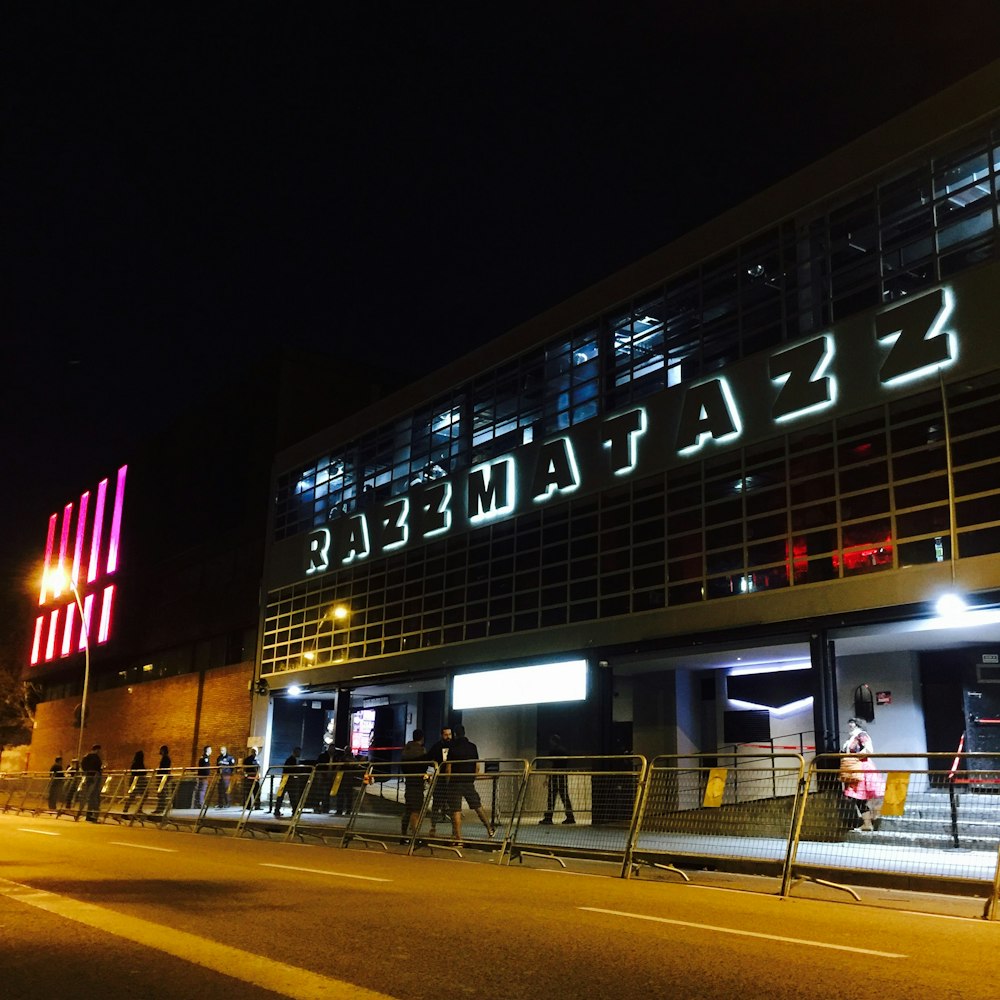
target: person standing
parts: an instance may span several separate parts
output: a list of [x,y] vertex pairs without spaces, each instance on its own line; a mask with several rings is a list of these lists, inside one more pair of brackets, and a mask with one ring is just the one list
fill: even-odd
[[59,800],[62,794],[65,777],[65,772],[63,768],[62,757],[56,756],[50,770],[50,779],[48,789],[48,807],[50,811],[56,812],[59,808]]
[[196,764],[196,780],[192,807],[199,810],[203,808],[212,769],[211,760],[212,746],[206,745]]
[[295,792],[298,779],[299,759],[301,748],[296,746],[286,759],[283,768],[283,776],[278,791],[274,806],[273,813],[276,818],[281,818],[281,806],[286,794],[288,795],[293,815],[297,806],[298,802]]
[[842,747],[842,753],[849,755],[846,761],[842,762],[840,776],[843,783],[845,797],[852,800],[861,822],[860,832],[874,832],[873,820],[877,811],[878,800],[884,797],[886,784],[885,775],[877,770],[867,756],[875,751],[870,735],[863,729],[861,720],[852,717],[848,722],[848,736]]
[[101,748],[100,744],[93,744],[90,752],[86,754],[81,762],[81,769],[85,777],[82,793],[86,812],[86,821],[97,823],[98,819],[102,781],[103,763],[100,753]]
[[424,732],[420,729],[414,729],[411,739],[404,745],[401,755],[401,770],[404,780],[404,811],[401,821],[401,835],[412,837],[417,833],[417,823],[424,800],[424,790],[427,768],[427,756]]
[[148,780],[148,775],[144,759],[144,751],[138,749],[134,755],[130,767],[130,780],[128,792],[123,811],[127,812],[133,802],[138,798],[141,804]]
[[224,744],[220,749],[219,755],[216,761],[218,772],[217,808],[228,808],[230,801],[229,791],[236,761]]
[[73,757],[65,775],[65,797],[64,808],[68,810],[73,806],[78,790],[78,786],[80,779],[80,766],[78,758]]
[[256,747],[250,747],[247,754],[243,759],[242,789],[244,808],[248,811],[260,808],[261,783],[260,778],[260,763],[258,759]]
[[492,838],[496,832],[482,805],[475,783],[475,776],[479,771],[479,754],[477,746],[467,738],[463,724],[454,727],[454,735],[444,767],[450,779],[446,785],[448,806],[451,817],[453,842],[456,846],[462,846],[462,800],[464,799],[485,827],[488,837]]
[[161,745],[160,750],[160,757],[156,771],[158,782],[156,812],[161,813],[166,811],[167,805],[170,800],[170,779],[172,762],[167,745]]
[[317,757],[314,782],[316,791],[315,796],[315,812],[326,816],[330,811],[331,791],[333,778],[332,767],[332,756],[328,745],[324,745]]
[[448,812],[447,780],[442,773],[444,764],[447,760],[453,737],[453,732],[451,726],[446,726],[441,729],[441,737],[427,750],[427,759],[437,764],[439,773],[437,782],[435,784],[431,809],[431,819],[430,836],[436,835],[437,822],[445,819]]
[[[551,825],[555,805],[557,798],[561,800],[565,813],[564,824],[569,825],[576,824],[572,803],[569,796],[568,785],[568,776],[564,773],[551,773],[547,779],[547,806],[543,817],[539,822],[543,825]],[[550,770],[554,772],[558,771],[559,763],[551,758],[567,757],[569,753],[556,732],[549,735],[548,748],[548,757],[543,759]]]

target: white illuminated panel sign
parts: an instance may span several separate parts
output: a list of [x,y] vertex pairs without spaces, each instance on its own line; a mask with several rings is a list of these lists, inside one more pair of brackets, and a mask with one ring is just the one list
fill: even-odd
[[452,706],[456,710],[544,703],[577,701],[586,700],[586,661],[580,660],[503,669],[456,676],[453,683]]

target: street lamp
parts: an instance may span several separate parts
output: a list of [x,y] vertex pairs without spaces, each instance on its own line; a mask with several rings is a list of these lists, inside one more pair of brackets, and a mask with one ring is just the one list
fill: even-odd
[[50,572],[50,586],[57,594],[67,585],[72,593],[80,616],[81,628],[81,635],[83,642],[85,658],[85,669],[81,703],[80,728],[76,760],[78,769],[83,759],[82,751],[89,684],[90,662],[90,652],[89,631],[83,605],[76,582],[61,566]]

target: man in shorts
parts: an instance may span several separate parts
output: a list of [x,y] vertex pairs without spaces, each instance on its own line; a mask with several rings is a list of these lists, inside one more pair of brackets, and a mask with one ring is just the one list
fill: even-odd
[[463,797],[485,827],[488,837],[492,838],[497,833],[486,813],[475,785],[475,776],[478,772],[479,753],[477,746],[467,738],[464,726],[458,725],[453,728],[454,737],[450,745],[444,769],[448,778],[446,786],[447,806],[451,816],[454,846],[462,846],[462,803]]

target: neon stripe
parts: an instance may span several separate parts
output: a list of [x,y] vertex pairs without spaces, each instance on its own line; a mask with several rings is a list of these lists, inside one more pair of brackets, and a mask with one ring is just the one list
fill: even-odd
[[93,602],[94,594],[87,594],[83,601],[84,615],[80,633],[80,641],[78,649],[82,651],[90,644],[89,640],[91,629]]
[[99,483],[93,526],[90,559],[87,577],[87,582],[92,583],[97,577],[106,496],[108,480],[104,479]]
[[54,657],[55,642],[58,625],[59,607],[51,611],[49,617],[49,626],[46,647],[45,661],[51,661]]
[[53,513],[49,519],[48,531],[45,551],[43,572],[40,590],[39,605],[41,606],[46,603],[50,565],[55,533],[55,528],[58,515]]
[[58,588],[53,595],[57,598],[61,596],[65,580],[63,576],[63,568],[65,564],[70,528],[72,520],[74,508],[74,504],[71,502],[66,504],[63,510],[63,514],[62,525],[60,534],[59,563],[58,562],[60,572],[58,580]]
[[121,526],[125,480],[128,466],[124,465],[118,469],[116,491],[107,564],[107,570],[109,574],[114,573],[117,567],[120,531]]
[[74,585],[79,582],[79,570],[82,559],[90,492],[86,491],[81,495],[77,519],[77,532],[71,578]]
[[71,651],[73,630],[76,607],[74,603],[71,603],[66,606],[66,617],[63,629],[63,636],[61,656],[65,657],[69,655]]
[[109,634],[113,600],[115,588],[113,583],[104,589],[103,593],[100,619],[97,642],[102,643],[107,641]]
[[45,619],[45,615],[39,615],[36,620],[30,662],[31,666],[37,665],[39,657],[41,641],[41,634]]

